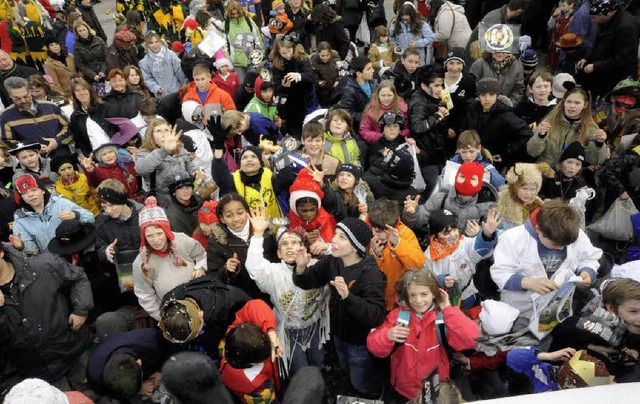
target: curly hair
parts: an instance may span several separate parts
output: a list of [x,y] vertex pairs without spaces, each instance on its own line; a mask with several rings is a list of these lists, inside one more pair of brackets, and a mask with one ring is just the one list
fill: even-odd
[[317,6],[312,10],[312,19],[313,23],[317,25],[321,28],[325,28],[333,23],[336,19],[338,17],[337,14],[328,4],[324,3]]
[[269,60],[271,60],[274,69],[280,70],[284,70],[285,61],[280,53],[280,49],[294,49],[292,60],[300,61],[301,62],[309,59],[309,58],[301,44],[293,44],[285,39],[285,35],[279,34],[274,42],[272,49],[269,55]]

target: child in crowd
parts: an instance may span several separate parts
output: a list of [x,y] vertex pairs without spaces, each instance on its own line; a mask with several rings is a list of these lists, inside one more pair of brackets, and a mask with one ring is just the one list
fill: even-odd
[[[198,63],[193,68],[193,82],[188,84],[188,89],[181,102],[190,101],[195,101],[204,106],[207,104],[212,104],[220,106],[223,111],[235,110],[236,107],[232,97],[225,91],[221,89],[213,82],[209,66],[202,63]],[[207,115],[204,120],[208,119]]]
[[129,65],[124,67],[124,73],[127,79],[128,86],[135,90],[140,92],[146,96],[144,97],[150,97],[151,95],[150,91],[144,80],[143,76],[139,68],[133,65]]
[[[390,110],[382,114],[376,123],[377,130],[382,136],[373,143],[369,144],[367,154],[367,162],[366,167],[371,167],[378,161],[384,157],[385,149],[391,150],[395,149],[406,141],[411,142],[415,144],[415,140],[405,138],[402,132],[406,130],[408,132],[406,125],[406,117],[399,110]],[[361,136],[364,132],[362,127],[366,120],[361,125]]]
[[[248,247],[253,231],[249,220],[250,210],[246,200],[236,193],[228,193],[221,198],[215,211],[219,221],[213,225],[207,249],[207,265],[215,275],[223,282],[243,289],[249,296],[269,301],[269,296],[261,292],[248,273],[244,264],[246,260]],[[277,262],[275,237],[270,233],[266,233],[264,237],[264,246],[265,258],[272,262]]]
[[440,339],[441,332],[439,322],[445,322],[447,343],[450,347],[459,351],[473,348],[479,335],[477,325],[462,313],[459,308],[451,305],[447,292],[439,288],[435,276],[425,269],[406,271],[396,284],[400,306],[390,312],[381,326],[372,330],[367,337],[367,347],[377,357],[391,356],[391,384],[393,389],[385,402],[404,402],[417,396],[423,389],[423,378],[427,378],[433,371],[437,371],[440,380],[449,380],[449,358],[444,346]]
[[254,87],[255,80],[258,76],[258,72],[253,70],[249,70],[246,75],[241,84],[237,89],[235,94],[233,97],[235,103],[238,110],[243,110],[254,95]]
[[342,163],[350,163],[360,166],[360,151],[358,146],[351,134],[353,133],[353,120],[350,113],[346,110],[341,108],[337,108],[330,111],[326,117],[325,128],[325,139],[324,150],[336,158]]
[[299,249],[295,256],[296,265],[293,280],[294,284],[303,289],[314,289],[330,284],[334,311],[330,319],[332,334],[341,368],[347,373],[352,385],[362,394],[373,395],[380,395],[383,384],[382,375],[373,357],[367,349],[366,340],[370,329],[381,324],[384,319],[385,307],[385,275],[378,269],[375,259],[367,252],[372,235],[367,224],[356,218],[346,218],[337,225],[335,236],[331,242],[331,253],[313,265],[308,267],[311,257],[304,249]]
[[78,172],[75,158],[71,156],[58,156],[51,161],[51,169],[59,174],[58,178],[55,184],[57,194],[92,212],[96,217],[100,211],[95,191],[95,188],[91,187],[85,174]]
[[[457,146],[457,154],[450,160],[456,163],[462,164],[470,162],[476,162],[481,164],[484,168],[484,177],[483,181],[489,183],[497,189],[498,189],[505,184],[505,179],[490,162],[484,156],[480,138],[478,134],[475,130],[465,130],[459,136],[456,144]],[[446,172],[446,166],[443,172],[443,177]]]
[[359,128],[359,133],[363,140],[371,145],[376,143],[382,136],[382,129],[379,124],[380,119],[386,112],[396,111],[402,114],[404,124],[401,128],[403,137],[409,136],[409,129],[407,125],[408,106],[406,102],[399,96],[393,83],[391,80],[383,80],[378,86],[372,97],[370,102],[365,108],[362,114],[362,119]]
[[206,250],[209,238],[213,233],[213,225],[219,221],[216,215],[216,209],[219,201],[208,200],[203,202],[198,212],[197,218],[198,220],[198,227],[193,231],[192,237],[201,243],[201,244]]
[[545,163],[536,164],[522,163],[518,163],[509,170],[506,175],[507,186],[502,187],[499,191],[496,207],[499,213],[504,219],[500,229],[504,230],[524,224],[535,210],[539,208],[543,205],[543,201],[538,195],[541,189],[543,176],[547,178],[554,178],[555,172]]
[[257,208],[250,220],[255,233],[250,241],[246,265],[247,271],[262,291],[270,295],[277,321],[277,334],[284,348],[283,357],[285,365],[291,375],[306,366],[322,366],[324,354],[323,344],[328,340],[329,320],[328,305],[329,289],[327,285],[316,289],[304,290],[294,285],[292,278],[292,270],[295,265],[295,254],[302,248],[306,249],[303,235],[291,229],[283,229],[278,238],[278,256],[280,263],[271,263],[264,258],[263,236],[269,224],[262,208]]
[[9,154],[15,157],[18,163],[14,169],[13,183],[17,177],[23,174],[33,174],[39,177],[47,177],[54,182],[57,180],[58,174],[50,168],[51,160],[50,158],[40,156],[41,144],[37,143],[28,144],[18,143],[14,148],[9,150]]
[[[100,146],[88,157],[80,154],[79,161],[86,176],[91,186],[96,187],[100,185],[104,180],[111,179],[115,179],[124,184],[127,189],[128,197],[132,198],[136,195],[138,186],[137,175],[133,158],[125,153],[120,154],[119,149],[119,145],[111,143],[107,143]],[[93,160],[94,155],[99,164],[95,164]]]
[[395,285],[405,270],[410,269],[422,268],[425,262],[425,258],[414,232],[403,224],[400,220],[400,210],[397,202],[386,199],[378,199],[370,206],[369,219],[373,235],[371,242],[370,251],[376,260],[379,268],[387,277],[387,282],[385,290],[386,310],[391,311],[397,304]]
[[325,171],[325,175],[329,181],[335,177],[337,169],[340,164],[340,160],[324,150],[326,142],[324,128],[320,123],[311,121],[303,126],[301,141],[302,146],[300,153],[303,158],[308,160],[308,164],[314,166],[317,170]]
[[380,71],[380,69],[384,67],[389,68],[397,60],[397,56],[394,51],[393,47],[390,42],[390,33],[388,28],[383,25],[375,27],[373,38],[368,53],[369,60],[371,61],[376,72]]
[[640,310],[640,285],[638,281],[627,278],[610,280],[603,284],[602,295],[596,295],[581,312],[567,319],[552,331],[553,341],[551,349],[568,346],[577,350],[586,348],[593,355],[603,361],[610,374],[614,376],[617,383],[633,382],[638,380],[637,370],[640,363],[640,320],[638,314]]
[[440,95],[443,89],[444,77],[444,71],[440,65],[430,65],[421,70],[418,76],[419,87],[413,95],[409,104],[409,128],[417,146],[421,151],[417,155],[423,177],[427,183],[427,188],[425,192],[428,196],[435,185],[436,178],[448,158],[447,151],[447,139],[455,136],[448,122],[449,109],[445,106],[440,106]]
[[233,66],[229,60],[225,58],[219,58],[213,63],[216,68],[216,73],[213,79],[213,83],[226,92],[233,98],[241,84],[237,75],[233,70]]
[[[446,289],[457,287],[461,295],[455,297],[460,299],[462,308],[468,308],[475,305],[475,294],[477,290],[473,282],[477,264],[482,260],[490,256],[497,242],[496,230],[502,220],[494,209],[489,209],[486,218],[481,224],[482,230],[477,236],[465,238],[461,233],[459,229],[456,215],[446,210],[437,210],[430,215],[430,232],[431,236],[429,246],[425,252],[426,259],[425,268],[430,269],[437,278],[439,286]],[[470,222],[467,226],[479,227],[477,222]]]
[[362,113],[365,107],[369,103],[374,92],[378,84],[378,80],[374,76],[374,70],[372,64],[366,56],[356,56],[350,61],[350,67],[354,75],[345,77],[341,82],[341,89],[342,93],[340,98],[339,105],[350,113],[353,121],[353,127],[358,129],[361,119]]
[[338,169],[335,180],[330,183],[323,180],[324,176],[323,172],[311,167],[309,169],[315,181],[321,186],[324,193],[323,204],[326,210],[336,218],[336,220],[341,220],[347,217],[357,217],[362,220],[366,220],[368,208],[368,204],[373,202],[373,196],[366,182],[361,180],[362,172],[361,168],[352,164],[341,164]]
[[221,122],[222,128],[228,128],[228,133],[227,146],[232,142],[233,136],[237,136],[241,135],[251,146],[258,146],[260,142],[260,135],[267,134],[272,138],[278,139],[279,135],[279,130],[274,121],[261,113],[253,112],[227,111],[222,115]]
[[264,402],[268,403],[279,402],[275,392],[279,387],[278,371],[275,362],[275,358],[280,348],[276,334],[276,318],[273,312],[265,302],[258,300],[252,300],[236,313],[236,319],[230,327],[225,337],[220,370],[224,385],[243,403]]
[[271,4],[273,16],[268,22],[269,31],[273,37],[278,34],[286,34],[293,28],[294,24],[289,18],[285,10],[285,4],[283,0],[273,0],[272,4]]
[[[415,146],[402,144],[392,149],[384,149],[382,158],[378,158],[372,166],[364,173],[363,178],[369,186],[375,198],[378,199],[384,198],[393,200],[401,203],[408,195],[414,196],[419,193],[413,186],[413,181],[416,175],[414,165],[414,159],[408,148]],[[410,138],[407,143],[411,142]]]
[[402,58],[398,61],[396,61],[390,69],[383,73],[382,78],[393,80],[395,86],[399,95],[405,100],[410,100],[413,93],[417,87],[417,73],[420,62],[420,52],[415,48],[406,48],[402,54]]
[[502,233],[494,252],[494,263],[490,268],[491,277],[501,291],[501,300],[519,310],[520,315],[514,326],[514,331],[528,327],[533,314],[532,294],[546,295],[558,289],[570,275],[574,274],[582,279],[578,286],[588,287],[595,281],[602,251],[592,245],[588,237],[580,228],[580,218],[574,208],[566,205],[561,200],[552,200],[544,203],[540,210],[534,212],[524,224]]
[[551,73],[544,69],[536,69],[531,76],[527,86],[527,92],[529,96],[522,99],[515,108],[515,114],[522,119],[529,125],[533,127],[539,124],[557,103],[557,99],[552,96],[552,89],[553,77]]
[[166,213],[172,226],[173,231],[191,235],[198,227],[197,213],[202,201],[194,194],[194,182],[195,178],[185,171],[176,171],[172,182],[168,183],[168,188],[171,198]]
[[414,198],[407,196],[404,203],[404,209],[402,217],[403,222],[413,229],[427,230],[431,214],[437,210],[446,209],[457,216],[458,228],[468,237],[474,237],[480,230],[477,221],[486,216],[493,202],[478,202],[478,195],[483,185],[484,168],[478,162],[469,162],[461,165],[457,172],[454,187],[451,191],[441,191],[431,196],[425,204],[418,206],[419,196]]
[[260,75],[256,80],[254,86],[255,94],[254,96],[244,110],[245,113],[251,112],[260,114],[275,122],[278,118],[278,111],[277,107],[273,102],[273,97],[274,93],[273,88],[273,82],[266,80]]
[[[585,151],[583,146],[578,142],[573,142],[565,149],[560,158],[560,161],[556,168],[555,176],[550,178],[544,177],[542,183],[542,187],[540,191],[540,197],[544,200],[549,199],[560,198],[567,203],[574,197],[579,189],[588,186],[585,180],[582,176],[582,171],[585,160]],[[604,184],[609,184],[603,171],[602,179]]]
[[546,64],[549,69],[554,70],[557,65],[558,66],[560,50],[556,44],[556,42],[560,40],[562,36],[566,34],[570,23],[573,19],[576,8],[576,0],[562,0],[559,5],[554,11],[547,24],[547,28],[551,31],[551,36],[550,41],[549,52],[546,59]]
[[331,95],[338,83],[340,78],[337,64],[340,60],[338,52],[332,49],[331,44],[325,41],[319,43],[314,54],[310,55],[310,61],[314,76],[314,80],[317,90],[318,100],[321,106],[326,107],[331,106]]
[[336,225],[336,219],[323,208],[322,201],[324,197],[324,193],[308,169],[304,169],[298,175],[296,179],[289,189],[290,197],[290,209],[287,216],[289,219],[289,228],[303,235],[312,255],[318,256],[330,251],[330,243],[334,236]]

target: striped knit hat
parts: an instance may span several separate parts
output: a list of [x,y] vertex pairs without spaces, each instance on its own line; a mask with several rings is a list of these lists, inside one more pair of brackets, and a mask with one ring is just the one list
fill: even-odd
[[362,220],[355,218],[347,217],[336,226],[343,231],[360,255],[365,255],[368,249],[372,235],[368,225]]

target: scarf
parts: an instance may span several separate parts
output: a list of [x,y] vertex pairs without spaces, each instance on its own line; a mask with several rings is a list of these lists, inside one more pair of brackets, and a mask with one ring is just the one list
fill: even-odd
[[261,167],[256,175],[248,175],[241,171],[240,172],[240,178],[242,183],[246,186],[248,186],[257,190],[257,191],[261,191],[260,183],[264,169]]
[[250,234],[250,222],[248,219],[243,229],[241,231],[237,232],[227,227],[230,233],[246,242],[248,242],[248,241]]
[[157,53],[150,51],[147,53],[150,57],[152,64],[151,69],[154,77],[158,77],[162,76],[162,75],[165,70],[165,58],[167,50],[166,46],[161,46],[160,51]]
[[171,255],[173,255],[174,261],[173,263],[177,266],[187,266],[186,261],[179,256],[177,245],[175,241],[168,239],[168,247],[165,251],[160,251],[156,250],[145,244],[144,246],[140,248],[140,255],[142,258],[141,269],[144,276],[150,276],[150,272],[154,269],[149,266],[149,262],[152,254],[156,255],[162,258],[167,258]]
[[439,242],[436,235],[431,236],[429,248],[430,252],[430,257],[432,261],[437,261],[446,257],[451,254],[459,247],[460,241],[464,239],[464,236],[460,236],[455,245],[451,246],[446,245]]
[[513,62],[515,61],[515,57],[511,54],[510,54],[501,62],[496,62],[491,55],[489,55],[490,59],[489,61],[488,61],[491,68],[498,74],[510,67]]
[[66,58],[67,54],[68,53],[64,50],[61,50],[60,54],[56,55],[52,53],[49,53],[49,57],[50,57],[54,60],[56,60],[60,62],[65,66],[67,66]]

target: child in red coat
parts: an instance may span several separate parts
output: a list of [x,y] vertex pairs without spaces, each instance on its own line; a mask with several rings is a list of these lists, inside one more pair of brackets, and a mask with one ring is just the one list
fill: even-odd
[[326,253],[329,249],[329,245],[335,233],[336,223],[334,216],[330,214],[322,207],[321,203],[324,193],[316,181],[314,181],[309,169],[305,168],[300,173],[290,188],[290,210],[287,216],[290,222],[289,228],[303,235],[309,244],[312,255],[320,255]]
[[[81,165],[90,185],[97,188],[101,182],[107,179],[114,179],[118,180],[124,184],[127,190],[128,198],[132,199],[138,190],[137,175],[135,168],[135,163],[132,157],[122,149],[119,149],[119,145],[114,143],[106,143],[95,149],[90,157],[85,157],[81,154],[79,158]],[[93,155],[99,163],[96,165],[93,160]]]
[[410,400],[416,397],[421,391],[424,379],[437,369],[440,380],[449,380],[449,360],[446,350],[439,341],[435,323],[441,311],[445,326],[445,337],[448,344],[452,349],[459,351],[474,348],[479,334],[477,325],[462,313],[458,307],[451,306],[448,295],[445,290],[439,289],[435,276],[429,270],[419,270],[407,270],[399,280],[396,287],[399,292],[399,306],[387,315],[384,323],[370,332],[367,339],[367,347],[373,355],[381,358],[391,355],[391,383],[396,400]]

